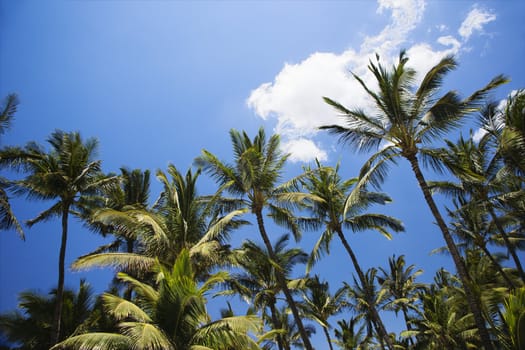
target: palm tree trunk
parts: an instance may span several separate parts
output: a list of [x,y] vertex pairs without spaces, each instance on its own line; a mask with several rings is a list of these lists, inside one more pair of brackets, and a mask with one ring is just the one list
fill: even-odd
[[54,317],[54,325],[53,344],[58,343],[60,339],[61,325],[61,319],[63,304],[64,277],[65,273],[65,258],[67,242],[68,224],[68,217],[70,204],[64,201],[63,200],[62,217],[62,233],[60,250],[59,255],[59,269],[57,290],[55,310]]
[[481,341],[486,350],[494,350],[493,345],[484,320],[479,299],[472,290],[471,285],[472,281],[469,275],[465,264],[453,239],[443,218],[440,213],[434,200],[433,199],[427,183],[420,168],[416,154],[403,155],[410,163],[420,188],[429,207],[441,231],[449,251],[452,257],[463,286],[468,304],[473,316],[478,329]]
[[[304,348],[308,350],[313,350],[310,341],[303,324],[296,305],[292,297],[281,269],[275,268],[277,280],[285,295],[288,304],[291,310],[298,327],[303,343]],[[255,213],[257,220],[259,231],[270,256],[270,257],[275,263],[277,260],[274,251],[268,236],[265,229],[263,218],[261,209],[254,212]]]
[[[408,312],[406,305],[402,305],[402,310],[405,321],[406,326],[408,331],[411,331],[412,329],[412,328],[409,321]],[[413,346],[414,345],[414,341],[412,338],[412,336],[411,335],[408,339],[409,344]]]
[[525,273],[521,264],[520,260],[515,251],[514,247],[510,241],[495,212],[493,207],[489,203],[489,211],[492,218],[507,247],[508,250],[514,261],[519,274],[523,282],[525,282]]
[[[276,314],[275,304],[273,301],[269,306],[271,314],[271,317],[274,329],[280,329],[282,326],[278,320]],[[284,350],[283,345],[284,347],[281,334],[277,334],[277,341],[278,349],[280,350]]]
[[[369,300],[369,306],[373,321],[377,329],[380,339],[386,343],[389,349],[394,350],[394,344],[389,336],[376,308],[374,300]],[[344,235],[341,229],[336,230],[336,231],[342,243],[350,257],[360,280],[362,285],[366,288],[367,285],[365,276],[358,262],[357,258],[354,253]]]
[[322,327],[323,330],[328,343],[329,347],[330,350],[333,350],[333,346],[332,344],[330,335],[327,327]]

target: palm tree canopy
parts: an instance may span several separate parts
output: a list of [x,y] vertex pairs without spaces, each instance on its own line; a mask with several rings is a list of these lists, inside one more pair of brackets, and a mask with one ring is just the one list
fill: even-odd
[[141,282],[124,273],[119,273],[119,279],[131,284],[137,296],[135,301],[129,301],[111,294],[104,294],[104,304],[106,309],[118,323],[119,333],[89,333],[72,337],[55,346],[54,349],[68,348],[83,349],[118,349],[122,348],[143,349],[227,349],[233,348],[259,349],[249,333],[258,332],[261,326],[259,318],[252,316],[234,316],[212,321],[206,309],[206,295],[215,284],[225,280],[225,273],[216,273],[199,286],[196,280],[188,250],[182,250],[171,268],[167,268],[157,262],[154,267],[157,282],[153,285]]
[[397,64],[390,69],[384,68],[377,56],[377,62],[370,62],[368,67],[378,83],[378,91],[372,91],[359,76],[353,75],[371,98],[377,113],[371,113],[359,108],[350,109],[327,97],[323,100],[342,114],[344,125],[328,125],[321,128],[339,136],[341,140],[357,151],[366,151],[384,146],[363,168],[369,167],[376,162],[380,163],[375,175],[367,180],[374,184],[379,184],[383,179],[387,166],[384,161],[393,162],[397,156],[410,157],[421,153],[428,164],[439,168],[439,164],[433,160],[432,152],[427,149],[431,142],[442,137],[462,124],[466,116],[480,109],[485,98],[492,89],[508,81],[504,76],[500,75],[491,80],[486,86],[463,99],[454,90],[439,95],[445,75],[458,66],[452,55],[445,57],[427,72],[418,86],[416,84],[416,71],[407,66],[408,60],[406,53],[401,51]]
[[339,163],[335,168],[323,166],[317,161],[317,167],[313,169],[308,167],[298,181],[309,195],[304,202],[305,209],[311,214],[307,217],[300,217],[299,222],[300,226],[312,229],[325,228],[312,252],[308,267],[310,268],[324,253],[329,253],[329,248],[334,233],[343,234],[343,229],[348,229],[355,233],[368,230],[376,230],[389,239],[391,235],[389,231],[399,232],[404,230],[403,224],[399,220],[387,215],[375,213],[369,213],[368,209],[375,204],[386,204],[392,200],[384,193],[371,192],[361,188],[359,200],[351,204],[347,200],[353,187],[359,179],[353,178],[343,181],[339,174]]
[[[19,307],[24,313],[17,311],[0,315],[0,332],[5,335],[10,342],[21,344],[23,349],[48,349],[51,345],[51,334],[53,323],[53,313],[56,302],[56,289],[47,295],[42,295],[33,291],[27,291],[19,294]],[[85,322],[88,318],[93,307],[93,293],[89,285],[82,280],[77,292],[70,290],[64,290],[63,324],[61,328],[61,340],[81,331]]]

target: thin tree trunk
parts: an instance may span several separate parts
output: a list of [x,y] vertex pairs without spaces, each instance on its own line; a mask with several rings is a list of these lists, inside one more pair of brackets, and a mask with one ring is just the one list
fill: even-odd
[[420,188],[429,207],[441,231],[449,251],[452,257],[463,286],[468,304],[473,316],[478,329],[481,341],[486,350],[494,350],[493,345],[489,334],[485,324],[479,299],[471,289],[471,285],[472,281],[469,275],[465,264],[443,218],[440,213],[435,202],[432,197],[426,181],[420,168],[417,157],[414,153],[413,155],[405,155],[405,157],[410,163]]
[[[273,302],[269,305],[270,308],[271,316],[274,329],[280,329],[282,326],[278,320],[276,316],[276,312],[275,305]],[[284,344],[283,343],[281,334],[277,334],[277,341],[278,349],[280,350],[284,350],[283,348]]]
[[[275,269],[277,280],[285,295],[288,304],[291,310],[298,327],[305,349],[309,350],[313,350],[310,341],[303,324],[295,303],[291,295],[291,293],[287,285],[284,275],[280,269],[278,268]],[[277,262],[277,260],[270,241],[265,229],[263,218],[261,210],[257,210],[255,213],[257,220],[259,230],[262,238],[267,249],[271,259],[275,262]]]
[[507,247],[508,250],[514,261],[519,274],[523,282],[525,282],[525,273],[521,264],[520,260],[515,251],[514,247],[510,241],[495,212],[493,208],[489,203],[489,211],[492,218]]
[[330,335],[328,329],[326,327],[322,327],[323,330],[328,343],[329,347],[330,350],[333,350],[333,346],[332,344]]
[[65,203],[63,200],[62,217],[62,233],[60,250],[59,255],[59,269],[56,302],[54,314],[54,324],[53,331],[54,329],[53,340],[53,344],[58,343],[60,339],[61,325],[61,320],[63,304],[64,277],[65,273],[65,258],[67,242],[68,225],[69,203]]
[[[408,331],[411,331],[412,329],[412,328],[409,321],[408,312],[406,306],[407,305],[402,305],[402,310],[405,321],[406,326]],[[411,335],[408,339],[410,345],[414,345],[414,341],[412,338],[412,336]]]
[[[384,325],[375,306],[375,301],[371,300],[370,299],[369,304],[370,311],[375,325],[380,338],[387,344],[388,348],[392,350],[394,349],[394,345],[391,339],[388,334]],[[367,288],[366,278],[358,262],[357,258],[354,253],[344,235],[342,231],[338,228],[337,234],[350,257],[363,287]]]

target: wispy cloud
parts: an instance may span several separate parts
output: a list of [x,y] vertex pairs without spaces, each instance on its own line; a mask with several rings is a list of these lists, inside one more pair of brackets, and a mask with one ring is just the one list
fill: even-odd
[[[376,54],[380,54],[382,63],[391,64],[396,60],[400,47],[408,47],[409,65],[419,72],[425,72],[447,55],[459,53],[464,42],[452,36],[440,36],[434,43],[420,42],[407,45],[412,31],[418,27],[423,17],[425,5],[424,0],[378,0],[378,14],[390,13],[390,22],[375,35],[366,36],[358,49],[351,48],[341,53],[315,52],[301,62],[295,64],[287,63],[271,82],[264,83],[252,91],[247,101],[248,106],[254,110],[257,115],[264,119],[274,118],[278,121],[274,131],[282,135],[284,149],[291,154],[291,161],[306,162],[316,158],[323,160],[328,159],[328,153],[320,143],[314,141],[320,125],[339,123],[340,119],[328,105],[323,102],[322,97],[326,96],[348,106],[357,106],[366,110],[372,108],[371,101],[357,81],[351,78],[351,72],[361,77],[367,85],[374,86],[374,79],[367,68],[369,61]],[[475,24],[483,22],[472,19],[471,31],[478,30]]]
[[496,20],[496,15],[490,11],[481,9],[475,6],[469,13],[466,18],[462,23],[458,31],[459,35],[466,41],[472,36],[475,31],[482,31],[484,25],[491,22]]

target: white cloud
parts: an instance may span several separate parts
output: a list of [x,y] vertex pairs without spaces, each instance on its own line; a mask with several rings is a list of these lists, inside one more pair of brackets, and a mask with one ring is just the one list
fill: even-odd
[[261,118],[277,117],[278,121],[275,131],[285,137],[311,136],[316,132],[316,128],[328,122],[336,122],[333,113],[322,100],[322,96],[330,96],[336,98],[342,98],[348,91],[348,77],[347,64],[355,59],[356,55],[351,50],[339,55],[328,53],[315,53],[299,64],[286,64],[273,82],[264,84],[252,92],[247,102]]
[[376,52],[383,56],[383,55],[391,53],[392,50],[399,50],[399,45],[405,42],[408,33],[414,29],[421,20],[423,16],[425,5],[424,0],[378,0],[379,6],[377,11],[380,15],[386,10],[391,10],[391,23],[386,26],[379,34],[365,39],[361,47],[361,52]]
[[495,20],[496,20],[496,15],[492,12],[480,9],[476,7],[469,12],[466,18],[462,23],[458,31],[458,32],[465,42],[470,38],[470,36],[476,31],[482,31],[484,25]]
[[[376,82],[367,68],[370,58],[379,53],[383,65],[390,65],[396,61],[400,48],[406,47],[410,34],[421,22],[425,7],[424,0],[378,0],[378,14],[390,11],[390,22],[377,35],[365,37],[358,50],[351,48],[341,53],[315,52],[299,63],[286,63],[273,81],[262,84],[252,92],[247,100],[248,106],[254,110],[256,114],[265,120],[275,117],[277,124],[274,131],[281,134],[286,151],[291,153],[291,161],[309,161],[317,157],[321,160],[326,160],[328,154],[320,143],[313,142],[319,126],[336,123],[340,121],[334,110],[323,101],[321,97],[326,96],[349,107],[358,107],[370,111],[372,107],[370,99],[356,80],[351,77],[350,71],[361,77],[368,86],[374,88]],[[409,65],[418,72],[425,72],[447,55],[454,55],[460,52],[464,43],[453,36],[441,36],[433,43],[420,42],[411,44],[408,49]],[[486,12],[476,12],[483,14],[489,14],[488,18],[471,15],[474,9],[463,23],[464,31],[478,30],[476,23],[480,26],[490,20],[492,15]]]
[[302,138],[292,140],[283,143],[281,148],[287,153],[290,153],[290,160],[294,162],[307,162],[317,158],[320,161],[326,161],[328,158],[327,153],[321,149],[311,140]]
[[485,129],[481,128],[477,129],[472,136],[473,141],[477,143],[478,143],[485,134],[487,134],[487,131]]

